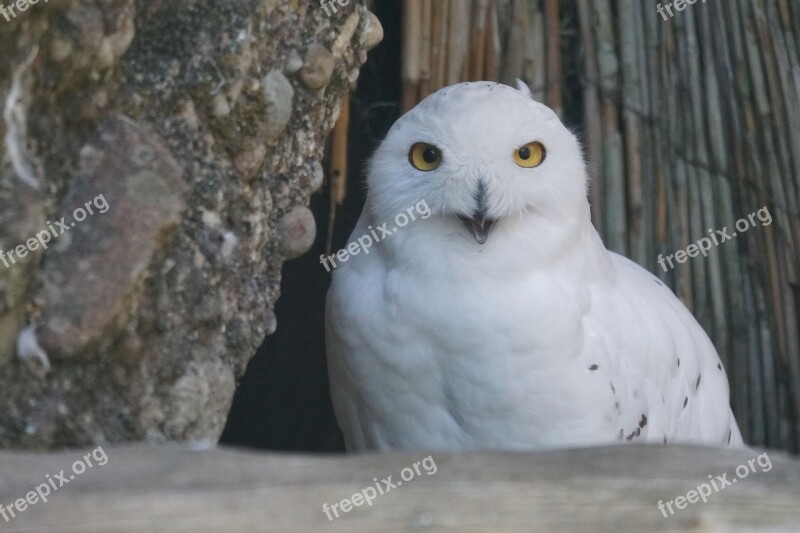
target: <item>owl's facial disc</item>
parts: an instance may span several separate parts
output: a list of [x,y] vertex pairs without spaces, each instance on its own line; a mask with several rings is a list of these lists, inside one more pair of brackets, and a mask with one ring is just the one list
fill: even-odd
[[374,220],[386,220],[424,198],[435,217],[429,228],[418,224],[420,235],[429,229],[438,230],[472,250],[499,249],[510,244],[517,235],[531,240],[531,233],[519,232],[537,225],[571,228],[584,222],[588,213],[586,169],[578,140],[560,121],[554,111],[532,99],[529,91],[490,82],[472,82],[446,87],[427,97],[394,124],[371,160],[367,208]]

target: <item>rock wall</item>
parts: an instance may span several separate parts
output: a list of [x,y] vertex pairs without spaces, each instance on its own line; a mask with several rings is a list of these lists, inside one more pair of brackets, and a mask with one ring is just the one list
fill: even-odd
[[317,3],[292,0],[62,0],[33,6],[8,22],[0,18],[0,93],[3,111],[0,133],[0,325],[0,447],[44,449],[107,442],[217,439],[222,430],[237,381],[260,343],[277,328],[273,306],[278,297],[282,262],[305,252],[313,244],[316,222],[305,205],[323,183],[322,159],[326,138],[338,116],[343,96],[354,86],[368,50],[382,39],[381,25],[360,0],[327,12]]

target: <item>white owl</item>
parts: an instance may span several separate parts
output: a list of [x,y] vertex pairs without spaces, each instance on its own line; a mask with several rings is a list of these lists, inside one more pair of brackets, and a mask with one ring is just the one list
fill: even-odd
[[327,345],[332,397],[348,450],[458,450],[491,449],[533,450],[646,441],[742,446],[742,438],[730,408],[728,382],[716,350],[694,317],[661,281],[626,258],[607,251],[592,224],[587,196],[587,175],[580,145],[551,109],[534,101],[524,83],[517,89],[488,81],[449,86],[430,96],[396,122],[372,159],[367,203],[350,240],[355,241],[424,200],[433,216],[412,222],[336,268],[327,303]]

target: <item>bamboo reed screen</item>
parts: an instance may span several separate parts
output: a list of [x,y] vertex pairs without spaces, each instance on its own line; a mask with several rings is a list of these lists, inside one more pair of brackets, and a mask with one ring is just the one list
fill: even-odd
[[[727,368],[732,387],[732,403],[747,442],[798,451],[800,444],[800,192],[800,3],[796,0],[710,0],[689,5],[671,18],[657,13],[655,0],[404,0],[403,41],[403,107],[408,109],[435,89],[464,80],[491,79],[509,83],[520,77],[533,88],[535,96],[569,119],[584,143],[593,182],[590,195],[594,221],[609,248],[629,256],[670,284],[710,334]],[[666,273],[657,264],[658,253],[672,254],[707,235],[709,229],[732,228],[735,221],[766,206],[773,217],[772,225],[757,227]]]

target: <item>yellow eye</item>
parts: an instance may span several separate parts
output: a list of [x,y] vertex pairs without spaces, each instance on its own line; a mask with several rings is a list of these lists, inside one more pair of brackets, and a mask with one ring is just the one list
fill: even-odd
[[546,151],[544,146],[539,142],[531,142],[521,147],[514,152],[513,158],[515,163],[521,167],[526,168],[533,168],[539,166],[544,160],[546,156]]
[[436,147],[430,144],[424,143],[416,143],[411,148],[409,155],[409,160],[412,166],[418,170],[423,171],[430,171],[439,167],[442,161],[442,155],[440,150]]

